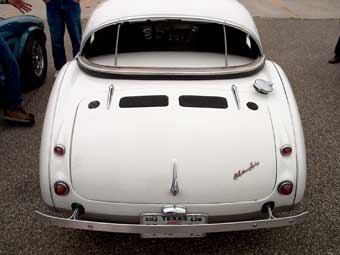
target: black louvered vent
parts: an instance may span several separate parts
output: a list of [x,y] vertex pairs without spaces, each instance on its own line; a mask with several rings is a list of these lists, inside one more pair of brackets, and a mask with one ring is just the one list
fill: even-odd
[[228,104],[226,98],[222,97],[210,96],[199,96],[189,95],[179,96],[179,104],[184,107],[190,107],[209,108],[227,108]]
[[120,99],[119,105],[121,108],[125,108],[144,107],[163,107],[168,106],[169,102],[168,97],[164,95],[153,95],[151,96],[138,96],[124,97]]

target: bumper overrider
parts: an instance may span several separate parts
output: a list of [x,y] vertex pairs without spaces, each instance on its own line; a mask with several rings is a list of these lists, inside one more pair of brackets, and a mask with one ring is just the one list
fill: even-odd
[[240,231],[245,230],[256,229],[273,228],[299,224],[306,220],[308,216],[308,212],[303,212],[299,214],[291,216],[278,218],[273,216],[272,211],[268,209],[268,219],[232,222],[198,224],[192,225],[155,225],[133,224],[112,223],[108,222],[101,222],[82,220],[77,219],[80,212],[75,211],[70,218],[63,218],[47,215],[37,211],[35,212],[37,220],[38,220],[45,225],[52,225],[60,227],[87,230],[108,232],[123,233],[148,234],[160,234],[164,233],[175,234],[182,234],[186,233],[201,234],[219,232]]

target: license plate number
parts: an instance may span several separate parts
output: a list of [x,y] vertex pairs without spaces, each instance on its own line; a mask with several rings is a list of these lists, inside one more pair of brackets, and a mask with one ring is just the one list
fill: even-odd
[[[205,215],[196,214],[178,215],[172,215],[152,214],[145,214],[141,216],[141,224],[150,225],[186,225],[203,224],[207,223],[207,216]],[[200,237],[205,236],[205,234],[187,233],[154,233],[152,234],[142,234],[142,238],[175,238],[196,237]]]

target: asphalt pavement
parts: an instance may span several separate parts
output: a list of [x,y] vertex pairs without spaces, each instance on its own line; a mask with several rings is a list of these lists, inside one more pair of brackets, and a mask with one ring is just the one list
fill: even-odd
[[[340,0],[261,0],[238,0],[246,6],[254,17],[278,18],[311,19],[340,19]],[[30,14],[38,16],[46,20],[45,4],[43,0],[24,0],[33,5],[33,9]],[[82,10],[82,18],[87,19],[90,15],[92,11],[102,0],[81,0],[80,2]],[[6,18],[18,15],[21,13],[10,5],[0,5],[0,17]]]
[[[273,60],[281,65],[290,79],[300,111],[305,133],[308,172],[306,193],[302,205],[311,212],[309,221],[301,225],[285,228],[213,234],[201,239],[142,239],[137,235],[102,233],[42,226],[33,220],[33,210],[48,211],[40,197],[39,180],[39,146],[44,113],[54,79],[54,73],[49,40],[47,45],[49,64],[48,76],[44,85],[37,89],[24,94],[26,109],[35,113],[37,122],[33,128],[10,127],[0,124],[0,254],[149,254],[242,254],[320,254],[331,255],[340,254],[340,144],[340,64],[331,65],[326,62],[332,55],[335,44],[340,32],[339,21],[334,19],[311,20],[299,19],[279,19],[257,18],[256,22],[259,29],[267,58]],[[70,53],[70,43],[67,39],[67,49]]]

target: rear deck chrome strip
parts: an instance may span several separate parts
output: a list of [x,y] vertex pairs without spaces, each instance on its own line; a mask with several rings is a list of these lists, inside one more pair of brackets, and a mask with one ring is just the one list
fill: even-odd
[[112,85],[109,86],[109,87],[107,99],[107,109],[110,109],[111,104],[112,100],[112,98],[114,90],[114,86]]
[[232,90],[234,97],[234,98],[236,102],[236,104],[239,110],[240,110],[240,101],[237,89],[237,86],[236,85],[232,85]]

